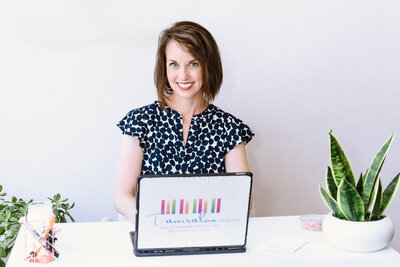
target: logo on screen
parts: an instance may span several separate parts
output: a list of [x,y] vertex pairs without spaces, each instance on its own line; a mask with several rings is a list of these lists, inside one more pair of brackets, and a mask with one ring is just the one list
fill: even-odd
[[177,200],[178,199],[168,200],[161,200],[161,215],[168,214],[188,214],[221,213],[221,198],[213,198],[210,200],[200,198],[196,198],[191,201],[183,199]]

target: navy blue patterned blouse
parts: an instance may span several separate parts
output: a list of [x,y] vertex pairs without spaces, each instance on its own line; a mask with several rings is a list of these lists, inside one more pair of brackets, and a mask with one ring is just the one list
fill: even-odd
[[123,134],[134,136],[139,139],[140,145],[144,152],[141,174],[164,174],[185,173],[189,174],[194,173],[221,173],[225,172],[224,156],[237,145],[243,142],[248,143],[254,135],[250,128],[241,121],[230,114],[223,111],[212,104],[203,112],[192,117],[191,123],[187,139],[186,146],[184,146],[183,137],[182,115],[178,112],[168,107],[163,110],[157,101],[152,104],[131,111],[116,125],[122,130]]

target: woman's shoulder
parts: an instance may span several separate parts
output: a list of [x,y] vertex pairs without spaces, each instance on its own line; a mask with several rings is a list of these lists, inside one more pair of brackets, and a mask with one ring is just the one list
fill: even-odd
[[214,119],[219,120],[217,121],[222,121],[226,123],[243,123],[243,121],[237,117],[230,113],[225,111],[218,107],[212,104],[210,104],[210,113]]
[[132,109],[132,110],[128,112],[127,116],[129,117],[138,116],[145,116],[145,117],[150,115],[156,113],[160,106],[159,105],[158,101],[156,101],[152,103],[138,108]]
[[249,126],[240,119],[230,113],[223,110],[213,105],[211,108],[211,112],[209,112],[213,114],[213,122],[216,127],[222,129],[226,132],[227,147],[227,151],[233,148],[240,143],[243,142],[247,143],[253,138],[254,134]]
[[119,122],[117,126],[121,128],[128,128],[134,126],[146,127],[146,125],[151,124],[152,124],[151,121],[154,120],[155,116],[159,111],[159,105],[158,101],[153,102],[155,103],[150,104],[137,108],[133,109],[126,114]]

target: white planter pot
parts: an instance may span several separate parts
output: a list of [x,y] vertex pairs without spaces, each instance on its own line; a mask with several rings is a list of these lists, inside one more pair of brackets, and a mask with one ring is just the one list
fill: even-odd
[[392,221],[387,216],[382,219],[377,221],[361,222],[357,222],[342,220],[335,217],[331,214],[328,214],[324,219],[322,228],[324,237],[326,238],[329,243],[338,248],[344,250],[356,252],[371,252],[380,250],[386,247],[392,239],[394,235],[394,227]]

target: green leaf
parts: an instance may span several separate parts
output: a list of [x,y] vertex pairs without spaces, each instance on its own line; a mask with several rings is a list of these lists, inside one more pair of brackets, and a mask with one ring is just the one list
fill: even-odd
[[320,186],[320,193],[322,198],[328,207],[336,217],[343,219],[345,218],[345,216],[338,206],[336,201],[328,194],[322,186]]
[[66,212],[66,215],[70,218],[73,223],[74,221],[74,220],[72,216],[71,216],[69,212]]
[[[365,209],[367,207],[369,211],[369,209],[370,207],[373,202],[373,201],[376,197],[377,192],[376,187],[375,185],[373,189],[374,190],[372,190],[370,199],[368,205],[365,205],[365,202],[364,205]],[[378,181],[380,179],[379,175],[378,177]]]
[[336,138],[334,137],[332,133],[329,133],[330,137],[331,162],[332,166],[333,174],[337,187],[339,185],[343,179],[346,179],[351,185],[355,187],[355,181],[353,173],[350,165],[344,152]]
[[10,217],[11,219],[11,215],[12,215],[10,210],[7,210],[6,212],[6,216],[5,221],[9,221]]
[[5,258],[6,256],[6,252],[4,248],[0,246],[0,258]]
[[371,202],[372,192],[375,186],[376,181],[378,177],[387,153],[392,141],[394,137],[394,132],[391,136],[380,149],[375,156],[372,163],[367,172],[364,181],[363,190],[363,194],[364,208],[366,211],[369,209]]
[[327,188],[329,193],[334,200],[336,200],[337,196],[337,186],[333,177],[332,170],[329,165],[327,169],[326,180]]
[[346,180],[343,178],[338,188],[338,193],[337,202],[339,207],[343,212],[347,220],[352,221],[364,221],[365,214],[363,201],[361,197],[353,186]]
[[362,197],[363,191],[363,183],[364,179],[363,178],[363,174],[361,173],[356,185],[356,189],[360,196]]
[[379,216],[383,215],[384,212],[391,203],[395,197],[399,188],[400,172],[389,184],[385,190],[384,190],[382,198],[382,201],[379,212]]
[[373,209],[371,213],[370,220],[371,221],[378,220],[380,216],[380,210],[382,199],[382,184],[381,179],[379,179],[378,188],[376,195]]

